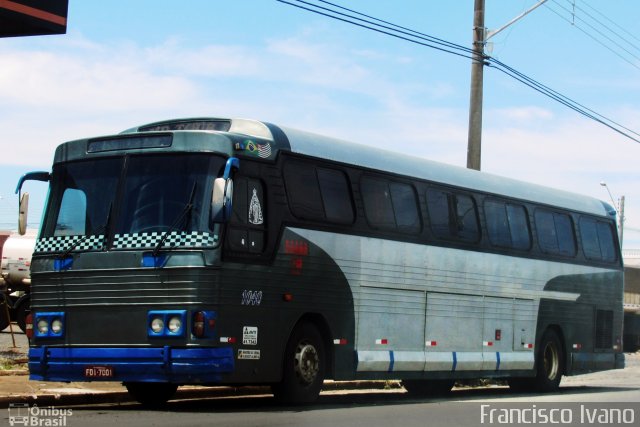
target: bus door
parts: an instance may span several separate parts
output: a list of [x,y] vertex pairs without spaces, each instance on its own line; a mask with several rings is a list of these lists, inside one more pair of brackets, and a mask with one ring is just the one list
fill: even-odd
[[266,368],[276,364],[278,355],[271,351],[266,351],[266,346],[279,338],[277,325],[266,311],[272,309],[276,299],[268,297],[269,291],[275,285],[268,264],[263,260],[266,249],[266,224],[268,212],[265,197],[265,186],[261,180],[237,174],[234,178],[233,211],[228,227],[225,240],[225,262],[223,272],[224,283],[221,290],[221,301],[224,306],[225,313],[221,314],[220,333],[230,337],[235,337],[237,343],[235,379],[239,381],[248,381],[255,377],[255,372],[261,372],[261,381],[276,381],[280,373],[276,370]]
[[265,230],[266,218],[264,194],[264,187],[260,180],[256,179],[237,176],[234,180],[233,213],[229,225],[227,236],[227,249],[233,254],[245,257],[250,254],[259,255],[263,252],[265,245]]

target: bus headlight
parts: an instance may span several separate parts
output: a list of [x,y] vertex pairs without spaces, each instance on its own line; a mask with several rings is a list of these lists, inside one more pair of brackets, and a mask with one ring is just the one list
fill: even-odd
[[47,319],[41,319],[37,321],[37,326],[38,334],[41,335],[47,335],[49,330],[49,324]]
[[37,338],[63,338],[65,331],[65,312],[39,312],[41,313],[36,313],[32,316],[34,325],[34,336]]
[[168,328],[170,333],[173,334],[178,334],[180,331],[182,327],[182,319],[178,316],[173,316],[169,319]]
[[164,322],[162,318],[158,317],[154,317],[151,322],[150,326],[152,331],[156,334],[160,334],[163,332],[164,328]]
[[184,337],[185,333],[185,328],[186,310],[155,310],[147,312],[147,332],[149,337],[172,337],[170,338]]
[[54,334],[58,335],[62,332],[63,324],[61,320],[62,319],[57,318],[52,320],[51,325],[51,332]]

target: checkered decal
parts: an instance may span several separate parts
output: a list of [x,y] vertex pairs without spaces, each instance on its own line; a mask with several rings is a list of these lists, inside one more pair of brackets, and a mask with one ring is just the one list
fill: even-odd
[[[217,242],[217,237],[205,232],[171,232],[165,240],[163,247],[207,247],[214,246]],[[155,247],[161,240],[163,233],[159,232],[151,233],[137,233],[120,235],[116,233],[113,249],[123,249],[144,248]]]
[[[86,236],[55,236],[51,237],[38,239],[35,247],[34,252],[38,253],[49,252],[63,252],[67,250],[77,242]],[[83,251],[100,250],[104,247],[105,235],[90,235],[83,241],[77,244],[73,249],[73,251]]]

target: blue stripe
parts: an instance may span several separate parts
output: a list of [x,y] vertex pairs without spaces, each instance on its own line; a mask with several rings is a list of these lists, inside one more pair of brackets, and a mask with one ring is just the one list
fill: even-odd
[[500,352],[496,352],[497,361],[496,366],[496,371],[498,371],[500,366],[501,359],[500,358]]
[[453,357],[453,361],[452,372],[456,370],[457,362],[457,357],[456,352],[452,352]]
[[390,359],[389,369],[388,372],[393,372],[394,364],[394,353],[393,351],[389,351]]

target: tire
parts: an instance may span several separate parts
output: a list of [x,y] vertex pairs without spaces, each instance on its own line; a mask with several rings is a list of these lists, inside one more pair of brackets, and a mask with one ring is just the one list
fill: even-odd
[[10,319],[6,304],[1,298],[0,301],[0,331],[2,331],[7,328],[8,325],[9,327]]
[[11,321],[10,314],[10,309],[7,304],[8,298],[3,289],[0,293],[0,331],[2,331],[8,327]]
[[28,298],[19,303],[21,304],[16,308],[15,313],[16,321],[21,330],[26,333],[26,318],[30,312],[30,299]]
[[303,323],[296,327],[292,333],[285,350],[283,365],[283,376],[281,382],[271,387],[275,397],[279,402],[293,404],[302,404],[316,402],[323,384],[326,366],[325,350],[321,334],[313,324]]
[[564,373],[564,366],[565,356],[561,341],[556,332],[552,328],[545,331],[540,343],[535,362],[536,372],[536,376],[529,378],[513,378],[508,380],[509,385],[513,390],[518,391],[552,392],[557,390]]
[[403,380],[402,384],[409,394],[417,396],[440,396],[448,394],[454,386],[455,380],[449,379],[438,379],[434,380]]
[[173,397],[178,387],[176,384],[167,383],[139,382],[134,382],[130,383],[124,383],[125,386],[130,395],[138,402],[147,407],[160,407]]

